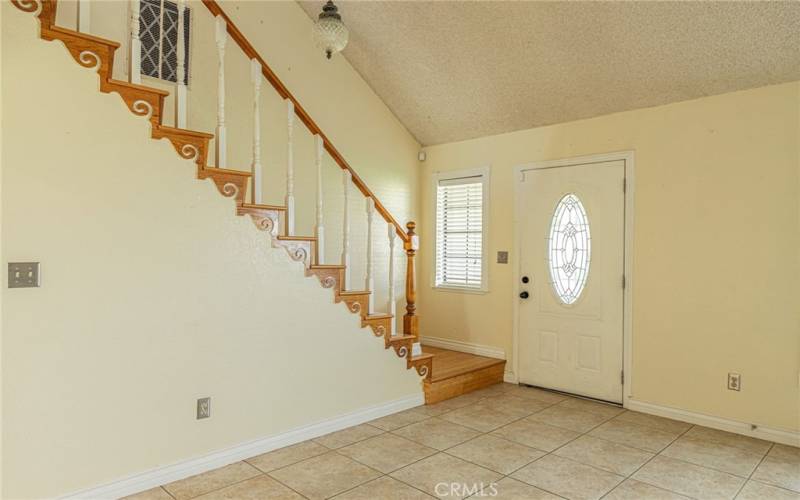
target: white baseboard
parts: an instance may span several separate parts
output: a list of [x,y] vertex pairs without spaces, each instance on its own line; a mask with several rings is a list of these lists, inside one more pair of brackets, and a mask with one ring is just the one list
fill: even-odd
[[498,359],[506,360],[506,355],[504,350],[495,347],[472,343],[436,337],[432,337],[423,335],[421,341],[423,345],[456,351],[488,357]]
[[625,405],[628,409],[716,429],[793,446],[800,446],[800,431],[789,431],[758,426],[754,426],[750,424],[719,417],[712,416],[636,400],[630,397]]
[[357,411],[305,426],[280,434],[244,443],[199,457],[146,471],[99,486],[72,493],[61,498],[76,499],[115,499],[143,491],[164,484],[214,469],[251,457],[339,430],[424,404],[424,394],[419,394],[362,409]]

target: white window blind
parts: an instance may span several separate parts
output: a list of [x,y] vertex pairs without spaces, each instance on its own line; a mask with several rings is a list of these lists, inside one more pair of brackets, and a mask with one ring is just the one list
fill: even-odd
[[438,181],[436,203],[437,207],[436,232],[436,267],[435,286],[469,289],[482,289],[484,284],[483,268],[484,190],[485,177],[481,175],[460,178],[442,179]]

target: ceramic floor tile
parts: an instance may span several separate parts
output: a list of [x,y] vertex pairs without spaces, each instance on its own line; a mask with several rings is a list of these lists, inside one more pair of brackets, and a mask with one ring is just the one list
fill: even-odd
[[265,475],[261,475],[251,479],[208,493],[197,498],[197,500],[303,500],[303,496]]
[[554,451],[556,455],[578,462],[596,467],[603,470],[627,476],[635,471],[655,455],[651,453],[609,441],[588,436],[582,436],[577,439]]
[[605,500],[686,500],[689,498],[639,481],[631,479],[627,479],[602,499]]
[[602,424],[589,432],[589,435],[648,451],[655,452],[659,452],[670,444],[677,437],[676,433],[661,431],[629,422],[613,419]]
[[558,404],[560,407],[592,413],[605,417],[609,419],[618,415],[624,412],[624,409],[614,405],[601,403],[577,398],[570,398]]
[[499,412],[504,413],[517,418],[522,418],[543,410],[551,406],[551,403],[546,403],[539,400],[528,398],[524,398],[507,394],[488,397],[475,404],[475,406],[480,406],[492,409]]
[[751,453],[742,449],[714,442],[683,436],[662,451],[662,455],[678,459],[698,465],[704,466],[748,478],[762,459],[763,455]]
[[503,413],[479,404],[477,405],[470,405],[442,415],[438,418],[454,423],[482,432],[488,432],[518,419],[517,417]]
[[430,415],[423,411],[417,408],[412,408],[412,409],[386,416],[369,422],[369,424],[382,430],[389,431],[427,419]]
[[123,498],[122,500],[173,500],[173,497],[166,492],[163,488],[157,487],[129,496]]
[[364,484],[346,492],[334,497],[337,500],[377,500],[381,499],[404,500],[428,500],[435,498],[404,483],[387,476],[385,476]]
[[444,413],[448,412],[473,404],[477,403],[484,398],[469,392],[468,394],[447,400],[431,405],[426,405],[418,408],[419,411],[428,416],[438,416]]
[[565,429],[555,427],[525,418],[500,428],[492,432],[493,435],[499,436],[521,444],[549,452],[554,450],[579,436],[581,434]]
[[735,500],[800,500],[800,493],[754,481],[748,481]]
[[247,459],[246,461],[265,473],[275,469],[281,468],[306,459],[326,453],[331,450],[313,441],[306,441]]
[[171,495],[178,500],[192,498],[230,485],[256,476],[262,474],[259,470],[252,466],[244,462],[238,462],[224,467],[167,484],[162,487]]
[[657,456],[635,473],[632,477],[637,480],[671,491],[699,499],[729,499],[734,497],[744,483],[744,479],[733,475],[666,457]]
[[493,484],[500,479],[502,475],[449,455],[443,453],[439,453],[394,472],[390,475],[397,479],[439,498],[465,498],[482,490],[489,494],[492,483]]
[[481,397],[488,397],[500,395],[505,394],[506,390],[503,383],[498,383],[469,393]]
[[679,434],[684,432],[691,428],[692,424],[657,416],[628,410],[615,417],[615,419],[634,423],[643,426],[674,433]]
[[479,433],[472,429],[437,418],[431,418],[418,423],[398,429],[392,433],[430,447],[440,450],[446,449],[476,437]]
[[339,449],[338,452],[368,466],[385,473],[391,472],[428,456],[435,454],[437,450],[395,435],[386,433]]
[[601,413],[591,413],[566,407],[560,404],[535,413],[527,418],[558,427],[564,428],[581,433],[587,432],[609,419],[610,417]]
[[348,428],[319,437],[314,439],[315,442],[328,448],[335,449],[343,447],[382,433],[385,431],[367,424],[363,424]]
[[700,426],[693,426],[685,435],[689,437],[706,440],[741,448],[752,453],[756,453],[765,454],[770,448],[772,443],[763,440],[719,430]]
[[491,494],[491,491],[487,491],[488,497],[494,500],[561,500],[561,497],[555,495],[525,483],[506,476],[495,485],[496,494]]
[[511,475],[511,477],[572,500],[592,500],[600,498],[619,484],[624,477],[553,455],[548,455],[519,470]]
[[269,475],[294,490],[311,499],[327,498],[355,487],[380,476],[379,472],[335,452],[331,452],[270,472]]
[[568,396],[535,388],[518,385],[511,385],[504,388],[506,393],[519,397],[529,398],[541,401],[545,403],[554,404],[567,400]]
[[447,450],[447,453],[467,461],[503,474],[508,474],[544,455],[544,452],[510,441],[490,435],[483,435]]
[[770,451],[758,467],[752,477],[755,480],[795,491],[800,493],[800,452],[797,448],[776,444]]

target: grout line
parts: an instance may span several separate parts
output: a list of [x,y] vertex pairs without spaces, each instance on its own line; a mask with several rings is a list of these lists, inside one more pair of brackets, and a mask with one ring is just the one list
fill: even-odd
[[737,498],[741,493],[742,490],[751,479],[753,475],[769,454],[772,450],[776,444],[772,443],[772,445],[768,448],[766,452],[759,461],[745,480],[733,498]]
[[[212,489],[191,497],[188,497],[188,499],[193,499],[210,493],[217,492],[224,489],[244,482],[258,477],[266,474],[254,467],[258,472],[256,475],[229,483],[217,488]],[[196,475],[184,479],[187,479],[208,473],[209,472],[215,471],[228,466],[224,466],[219,468]],[[229,464],[229,465],[233,465],[242,461]],[[165,484],[161,487],[166,490]],[[171,494],[170,494],[174,498],[178,498]],[[182,479],[177,481],[183,481]],[[169,491],[166,492],[169,494]]]

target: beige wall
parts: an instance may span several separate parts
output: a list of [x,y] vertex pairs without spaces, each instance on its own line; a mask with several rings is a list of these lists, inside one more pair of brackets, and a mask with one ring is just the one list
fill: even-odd
[[[3,498],[42,498],[67,493],[385,402],[421,394],[419,377],[367,330],[313,278],[304,278],[301,264],[291,262],[282,249],[269,249],[266,237],[245,217],[235,217],[232,200],[221,197],[210,181],[196,181],[193,163],[178,158],[169,142],[150,140],[148,121],[133,116],[116,94],[99,94],[94,72],[78,67],[61,44],[39,41],[34,19],[5,3],[2,7],[2,256],[5,283],[5,261],[41,261],[42,288],[2,290],[2,422]],[[320,119],[355,165],[373,170],[363,172],[401,218],[413,213],[417,146],[341,59],[326,70],[327,93],[337,105],[363,101],[352,113],[330,114]],[[311,82],[301,82],[317,69],[310,58],[307,17],[293,4],[279,4],[265,17],[262,32],[299,32],[271,51],[298,62],[288,83],[301,85],[310,96]],[[197,422],[194,417],[195,398],[212,396],[213,418]],[[371,128],[372,142],[359,137],[364,128]]]
[[[422,211],[421,225],[420,304],[422,334],[503,348],[511,359],[513,308],[517,288],[511,275],[518,259],[512,254],[509,266],[493,263],[497,250],[513,250],[513,167],[523,163],[624,150],[635,150],[635,217],[633,268],[633,399],[786,430],[800,430],[798,371],[800,356],[800,166],[798,133],[800,84],[796,82],[428,148],[421,181]],[[491,165],[491,213],[489,223],[490,292],[485,295],[462,294],[431,289],[433,242],[432,172]],[[742,392],[726,390],[727,372],[742,373]]]

